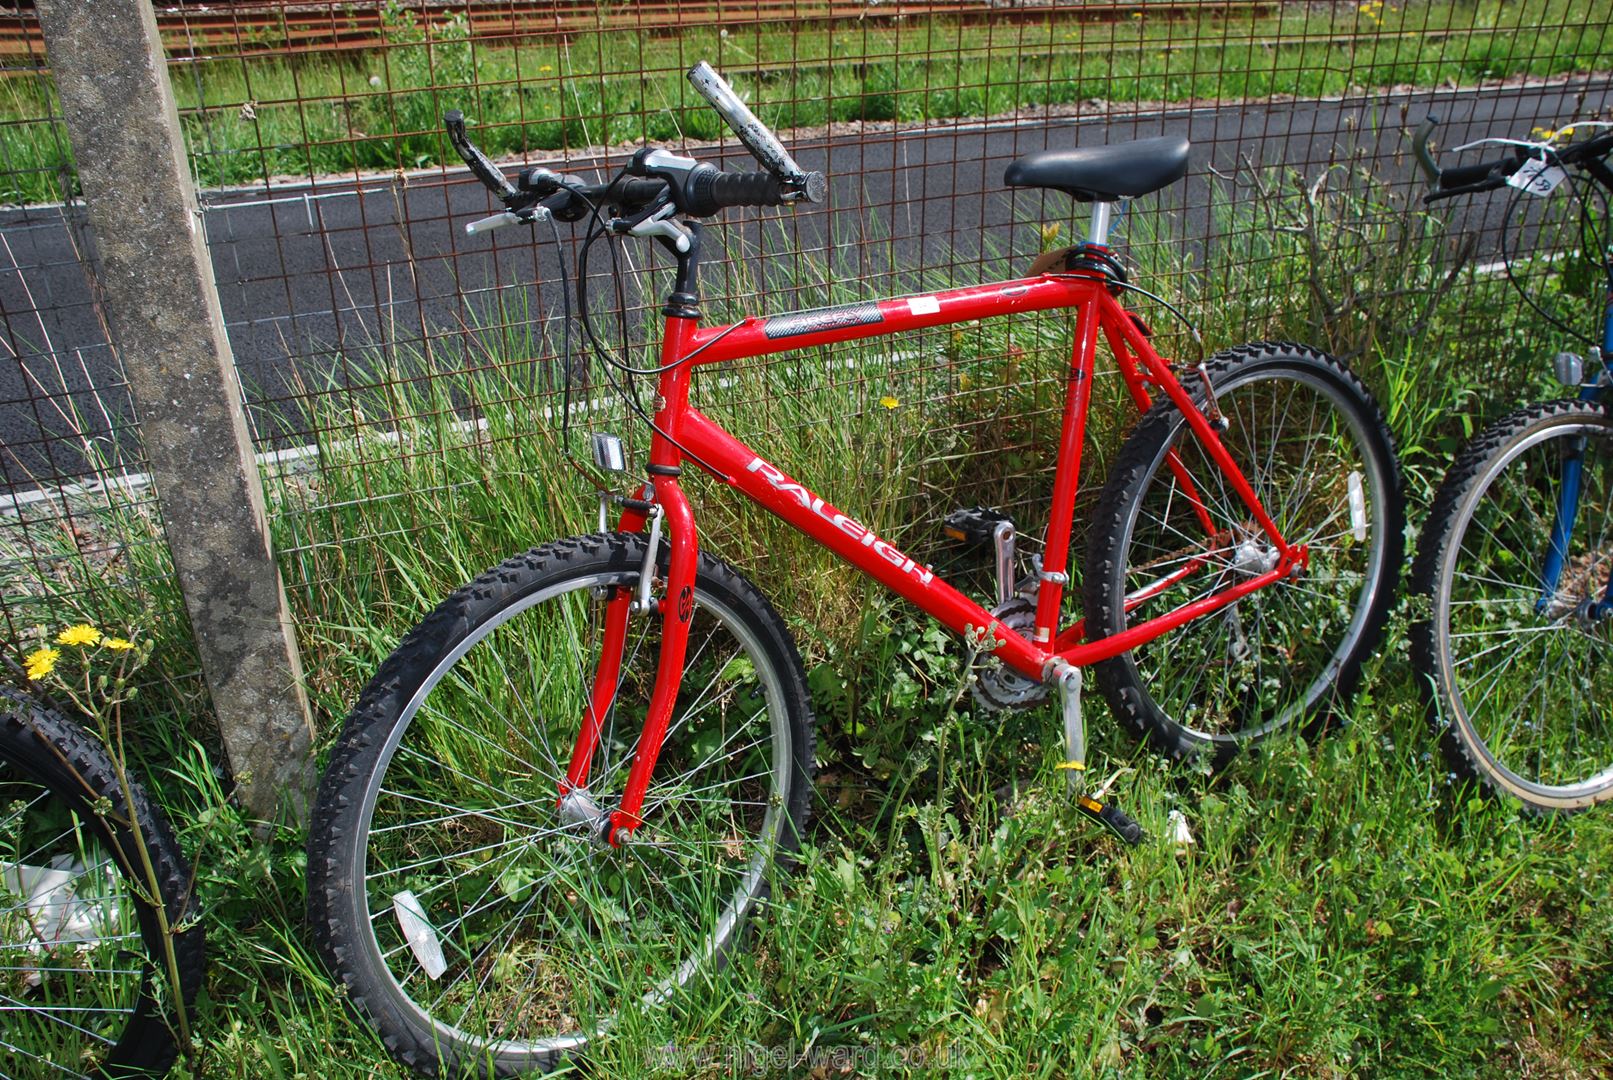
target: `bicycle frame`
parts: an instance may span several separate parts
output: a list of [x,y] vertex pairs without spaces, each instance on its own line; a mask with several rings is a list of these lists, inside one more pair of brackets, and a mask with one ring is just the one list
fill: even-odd
[[[1108,276],[1095,271],[1047,274],[992,284],[743,321],[704,329],[669,302],[644,498],[663,514],[671,536],[669,564],[662,607],[663,637],[654,691],[621,806],[612,814],[611,843],[641,824],[640,810],[679,688],[688,636],[697,549],[693,513],[677,479],[687,458],[1026,677],[1039,681],[1112,657],[1223,608],[1304,568],[1308,550],[1285,540],[1207,418],[1151,345],[1141,324],[1113,297]],[[693,367],[973,321],[1054,309],[1074,309],[1076,326],[1033,632],[1030,638],[996,621],[988,610],[768,461],[688,403]],[[1279,557],[1271,569],[1229,583],[1225,588],[1100,640],[1086,641],[1084,620],[1058,627],[1099,332],[1107,341],[1133,402],[1144,411],[1154,402],[1150,387],[1172,401]],[[604,645],[590,706],[583,719],[561,795],[586,785],[603,718],[613,698],[631,605],[627,590],[619,588],[607,607]],[[1207,557],[1194,559],[1126,597],[1128,611],[1212,564]],[[1217,531],[1184,465],[1173,449],[1166,459],[1211,541]],[[618,524],[624,532],[644,529],[648,512],[629,507]]]

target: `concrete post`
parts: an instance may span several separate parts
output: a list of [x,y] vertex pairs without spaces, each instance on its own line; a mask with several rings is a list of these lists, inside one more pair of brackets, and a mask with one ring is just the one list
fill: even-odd
[[269,544],[264,501],[181,137],[181,128],[150,0],[38,0],[38,12],[95,239],[104,307],[140,418],[144,448],[204,672],[241,802],[260,819],[272,818],[286,799],[303,815],[312,783],[312,726],[284,590]]

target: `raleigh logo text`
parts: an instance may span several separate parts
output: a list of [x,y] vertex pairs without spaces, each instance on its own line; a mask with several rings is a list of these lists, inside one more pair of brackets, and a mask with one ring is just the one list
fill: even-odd
[[755,456],[747,466],[747,471],[758,474],[776,490],[797,500],[803,508],[810,511],[863,546],[870,548],[883,559],[923,583],[929,583],[934,577],[933,571],[921,565],[856,521],[845,515],[773,466]]

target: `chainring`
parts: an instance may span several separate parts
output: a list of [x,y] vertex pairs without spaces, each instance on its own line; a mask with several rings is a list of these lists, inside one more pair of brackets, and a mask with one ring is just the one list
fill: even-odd
[[[1033,680],[1009,668],[993,655],[985,654],[975,658],[971,694],[978,704],[990,711],[1030,708],[1046,700],[1050,689],[1047,683]],[[1017,596],[991,610],[994,621],[1027,637],[1032,637],[1035,627],[1035,606],[1025,598]]]

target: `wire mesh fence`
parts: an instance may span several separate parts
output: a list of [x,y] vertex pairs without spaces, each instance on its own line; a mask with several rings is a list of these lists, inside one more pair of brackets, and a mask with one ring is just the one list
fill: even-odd
[[[1507,199],[1477,200],[1421,217],[1407,134],[1429,110],[1443,115],[1442,147],[1603,117],[1613,105],[1613,3],[1421,2],[860,3],[759,0],[694,4],[260,2],[158,8],[229,335],[268,485],[283,569],[308,623],[355,603],[413,618],[434,596],[406,571],[423,558],[457,581],[506,553],[506,543],[590,526],[589,487],[563,459],[588,428],[629,431],[637,422],[561,316],[576,235],[467,237],[462,224],[495,208],[442,136],[441,113],[461,108],[492,157],[604,179],[647,142],[737,169],[749,159],[683,77],[702,58],[726,75],[803,163],[832,177],[826,206],[729,215],[711,230],[704,286],[708,322],[1018,276],[1040,252],[1075,240],[1085,216],[1063,195],[1005,188],[1004,166],[1029,151],[1175,133],[1195,144],[1188,180],[1128,207],[1119,234],[1135,279],[1180,306],[1213,348],[1268,334],[1304,337],[1351,356],[1390,401],[1418,351],[1465,349],[1499,361],[1550,346],[1493,286]],[[897,541],[923,548],[946,509],[973,501],[1023,509],[1031,533],[1060,415],[1068,320],[1049,316],[923,333],[884,348],[850,345],[702,373],[695,398],[769,455]],[[152,518],[139,478],[138,425],[95,310],[65,135],[55,118],[47,64],[27,10],[0,20],[0,162],[6,194],[0,296],[11,353],[0,389],[8,504],[4,632],[22,642],[56,601],[85,605],[90,586],[37,589],[59,571],[51,545],[79,543],[81,504],[57,489],[87,483],[100,499],[123,476],[121,529]],[[646,249],[621,246],[588,266],[595,323],[625,357],[651,359],[666,264]],[[705,523],[725,555],[756,564],[780,553],[778,532],[714,504]],[[1138,306],[1169,350],[1191,360],[1196,346],[1164,307]],[[1485,380],[1475,412],[1519,392],[1529,367]],[[1096,481],[1126,415],[1105,410],[1088,473]],[[106,541],[160,547],[159,529]]]

